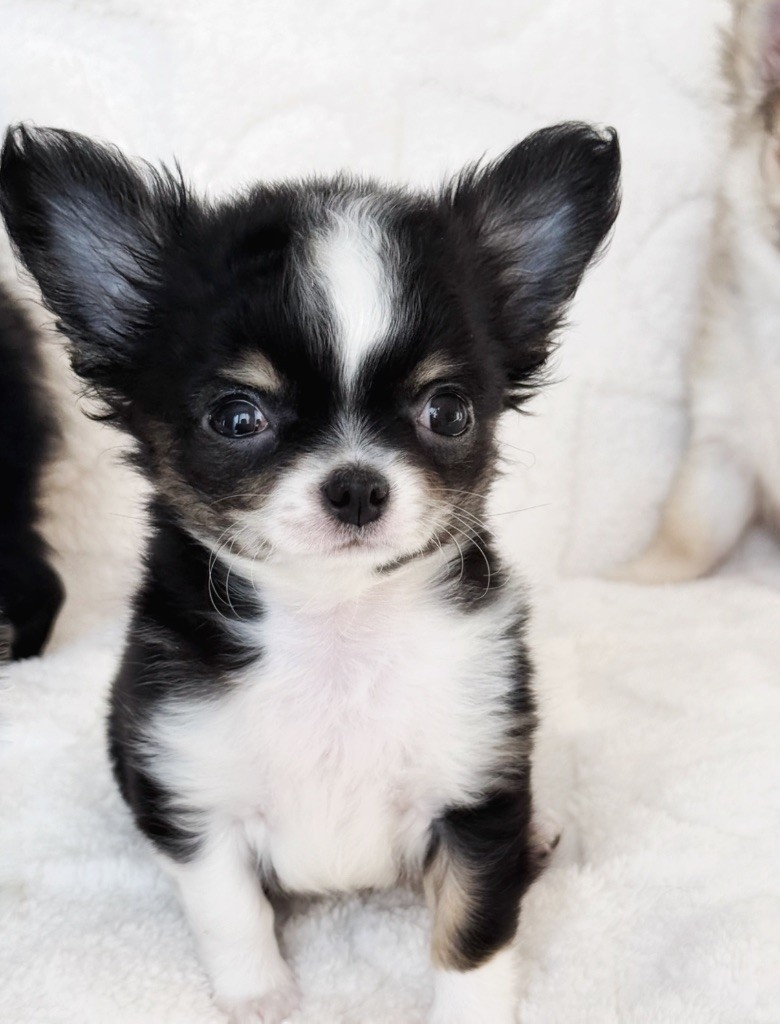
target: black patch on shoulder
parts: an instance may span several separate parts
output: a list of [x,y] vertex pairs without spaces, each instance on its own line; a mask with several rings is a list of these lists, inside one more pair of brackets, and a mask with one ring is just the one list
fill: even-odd
[[493,538],[484,530],[478,534],[464,535],[458,539],[460,550],[447,565],[444,580],[446,585],[453,588],[455,601],[462,610],[479,610],[494,600],[508,581],[508,574],[495,550]]
[[230,675],[261,657],[261,649],[241,640],[238,626],[262,618],[261,603],[248,583],[214,560],[208,550],[178,527],[174,516],[159,503],[152,507],[153,534],[147,560],[146,577],[136,599],[135,612],[121,666],[112,689],[109,723],[109,750],[117,781],[140,829],[157,846],[175,859],[184,860],[196,853],[200,838],[181,824],[189,812],[154,776],[146,756],[149,743],[144,729],[162,704],[204,699],[224,693],[232,684]]
[[168,650],[170,663],[184,665],[195,674],[193,681],[202,675],[210,686],[216,675],[244,668],[261,655],[260,649],[241,640],[238,631],[241,626],[261,619],[263,610],[259,596],[248,581],[225,566],[210,550],[193,538],[178,525],[175,516],[159,503],[152,507],[153,535],[148,553],[146,579],[136,598],[134,626],[131,632],[131,642],[141,648],[148,648],[154,662],[159,662],[160,654]]
[[512,685],[507,697],[506,756],[496,771],[491,787],[478,803],[448,808],[432,825],[431,839],[424,866],[426,872],[430,870],[436,857],[442,856],[453,865],[461,891],[463,918],[449,941],[445,955],[450,966],[464,971],[478,966],[513,939],[517,927],[522,897],[543,867],[531,835],[532,803],[530,784],[533,737],[537,725],[536,704],[533,688],[533,667],[525,636],[528,612],[522,605],[501,640],[509,640],[513,646],[513,663],[509,669]]
[[442,843],[446,845],[450,856],[461,865],[468,882],[467,912],[455,938],[455,958],[462,968],[477,967],[513,939],[517,928],[522,897],[539,872],[539,865],[530,836],[532,805],[528,781],[511,789],[494,791],[477,805],[449,809],[436,824],[429,863]]
[[109,754],[114,774],[120,791],[132,814],[137,827],[156,847],[178,862],[185,862],[197,854],[201,841],[201,836],[181,825],[182,812],[187,810],[176,805],[173,795],[162,787],[149,772],[132,763],[133,739],[128,736],[129,720],[116,713],[114,708],[109,720]]
[[506,637],[515,643],[514,660],[512,671],[515,685],[511,693],[511,709],[516,716],[527,717],[531,720],[530,732],[536,726],[536,702],[533,684],[535,675],[534,664],[529,650],[526,636],[530,609],[524,606],[518,609],[516,616],[507,629]]

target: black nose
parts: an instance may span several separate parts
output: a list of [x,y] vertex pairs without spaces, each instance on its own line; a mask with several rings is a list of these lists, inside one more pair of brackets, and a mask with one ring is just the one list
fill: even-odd
[[344,522],[361,527],[378,519],[384,510],[389,494],[389,485],[386,479],[375,471],[357,467],[346,467],[335,471],[322,487],[326,505],[335,517]]

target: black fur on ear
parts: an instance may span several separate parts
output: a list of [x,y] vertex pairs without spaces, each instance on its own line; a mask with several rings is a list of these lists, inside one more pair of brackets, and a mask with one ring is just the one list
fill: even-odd
[[186,208],[190,196],[179,175],[144,164],[134,165],[115,148],[94,142],[78,134],[56,129],[19,126],[8,129],[0,158],[0,207],[17,254],[41,287],[43,299],[69,340],[74,370],[94,387],[111,408],[122,403],[122,375],[131,361],[134,338],[149,325],[165,250]]
[[575,293],[585,271],[613,225],[620,206],[620,152],[616,133],[612,128],[601,131],[583,123],[565,123],[535,132],[492,163],[468,167],[450,183],[443,196],[444,208],[454,220],[463,245],[472,251],[466,262],[477,286],[479,315],[486,320],[489,333],[504,345],[507,379],[507,405],[517,407],[540,383],[555,331],[561,326],[567,305]]

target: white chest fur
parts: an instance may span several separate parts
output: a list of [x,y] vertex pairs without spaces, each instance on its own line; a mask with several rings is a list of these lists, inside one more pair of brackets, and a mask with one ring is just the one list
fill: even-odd
[[313,611],[271,602],[255,633],[264,655],[215,699],[167,706],[156,715],[149,737],[154,773],[197,816],[200,827],[219,829],[240,821],[260,860],[286,888],[297,891],[341,890],[392,885],[403,871],[418,868],[425,852],[430,822],[445,806],[475,797],[500,756],[506,723],[506,696],[515,684],[511,666],[516,643],[511,626],[518,605],[511,596],[464,613],[405,574],[335,608]]

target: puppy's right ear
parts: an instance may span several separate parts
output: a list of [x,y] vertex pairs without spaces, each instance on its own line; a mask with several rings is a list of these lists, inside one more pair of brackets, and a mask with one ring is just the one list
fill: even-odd
[[171,174],[133,165],[115,149],[70,132],[19,126],[8,130],[0,159],[0,207],[18,256],[39,283],[45,303],[57,317],[71,344],[71,356],[75,370],[103,393],[115,390],[117,379],[132,360],[134,339],[149,325],[163,254],[187,201],[186,187]]

